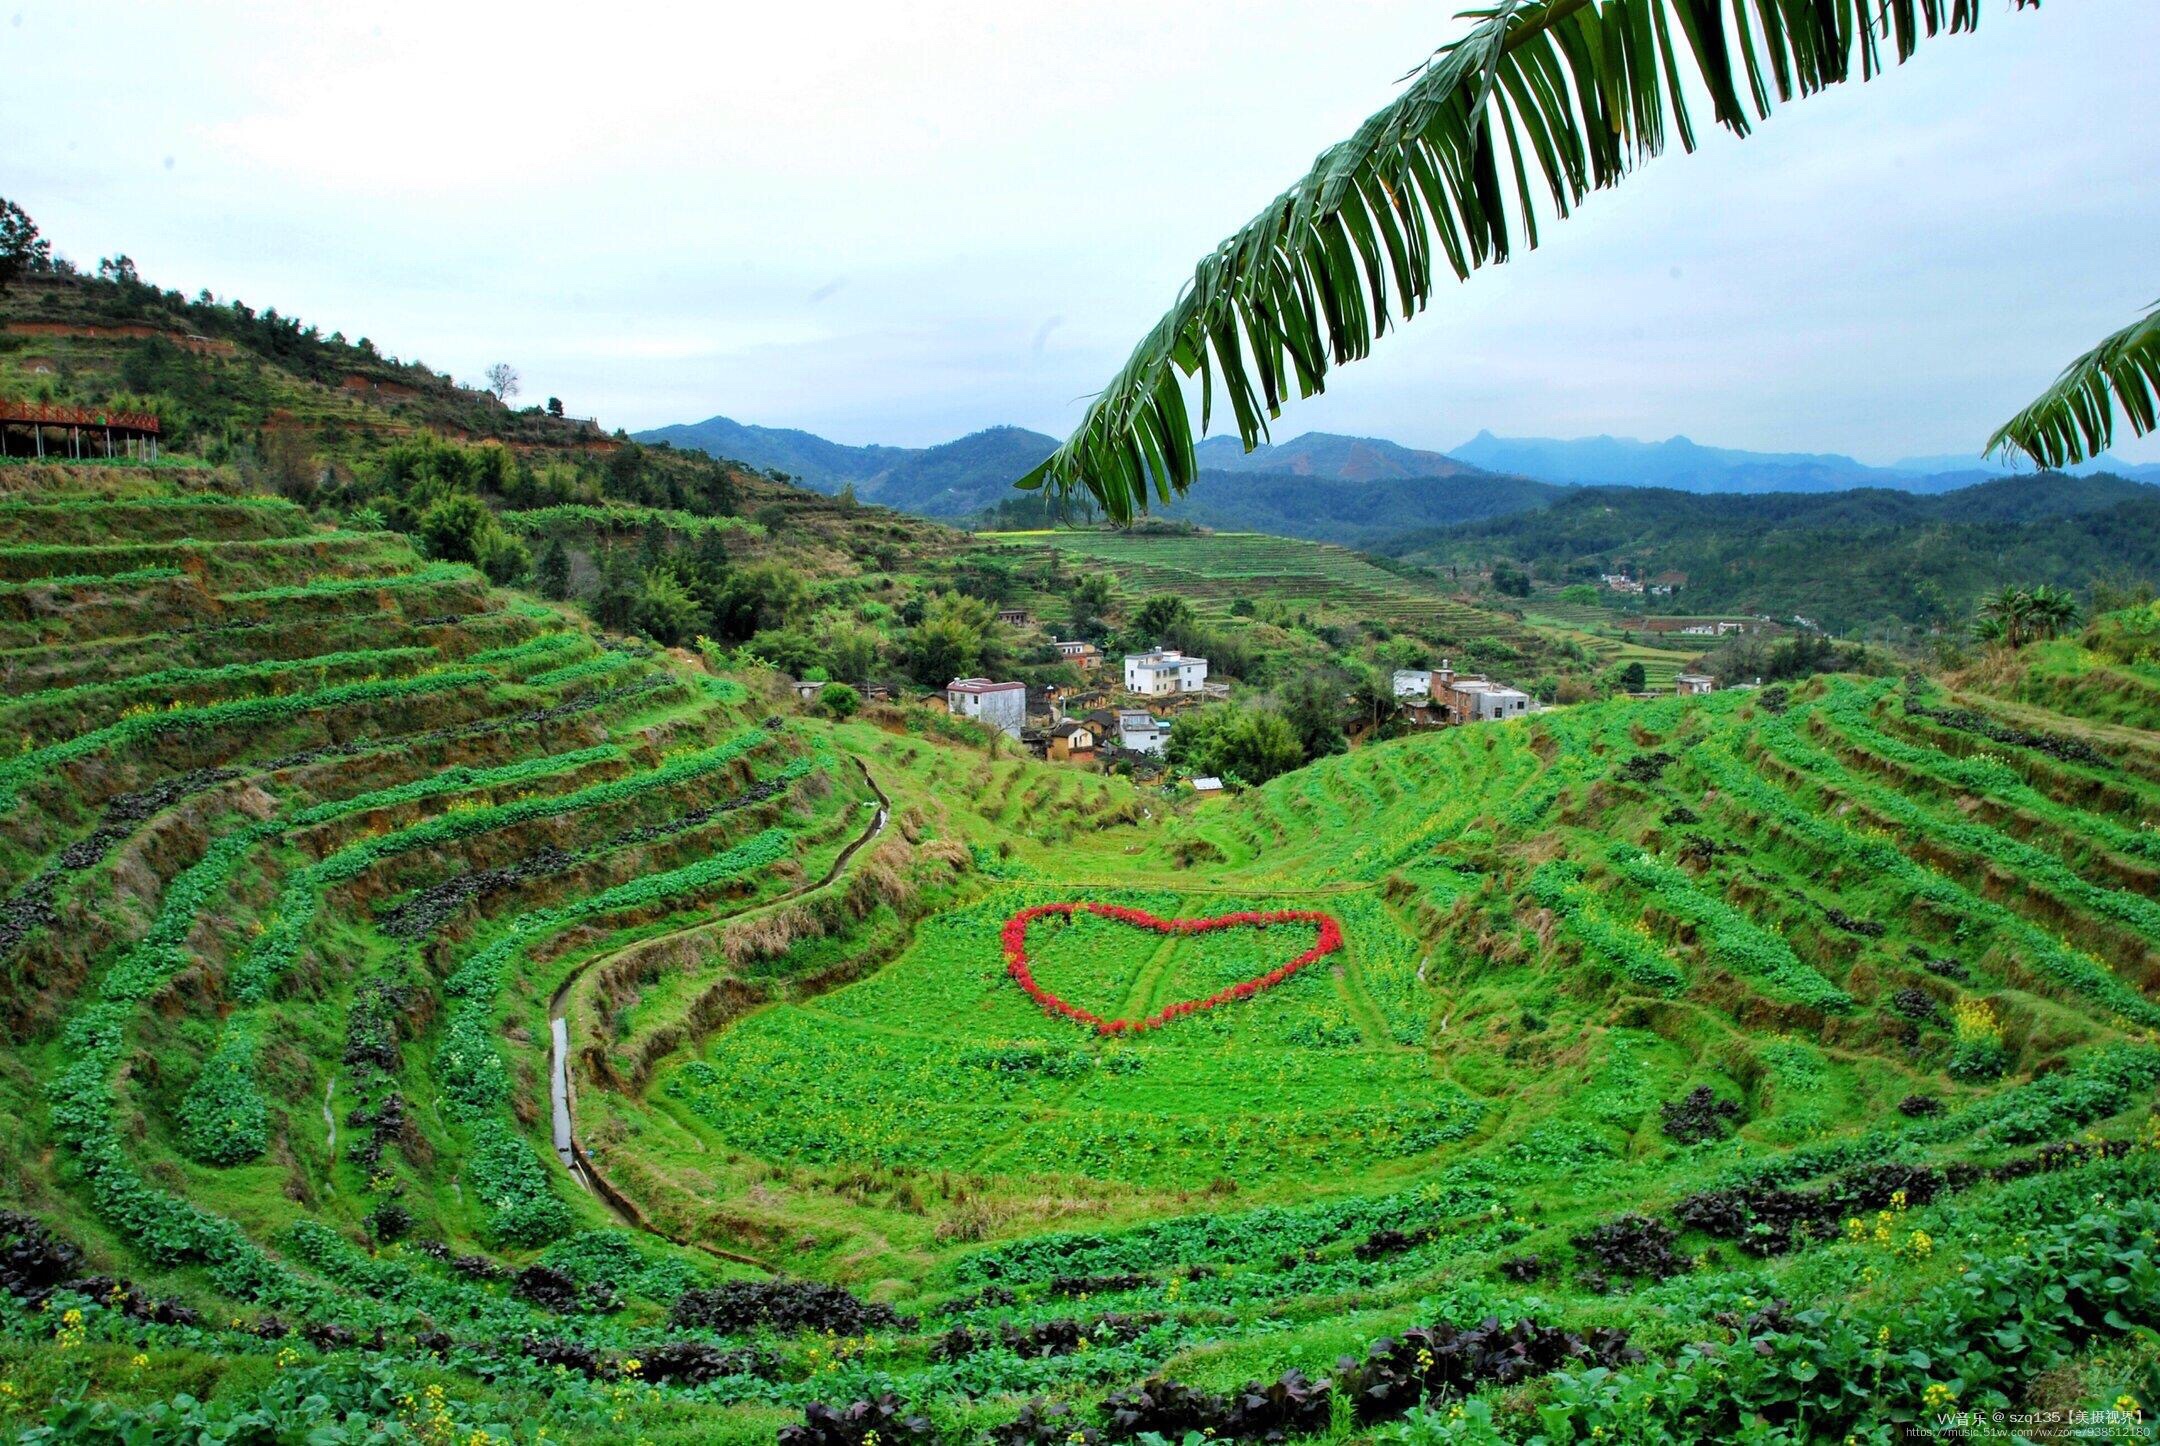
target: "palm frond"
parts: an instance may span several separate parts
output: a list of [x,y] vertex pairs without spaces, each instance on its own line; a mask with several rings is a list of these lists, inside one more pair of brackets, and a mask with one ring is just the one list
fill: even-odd
[[1922,37],[1974,28],[1981,0],[1501,0],[1461,17],[1475,22],[1468,34],[1438,49],[1394,102],[1368,119],[1350,139],[1322,153],[1304,177],[1198,263],[1192,280],[1092,405],[1073,436],[1020,486],[1088,489],[1115,522],[1186,489],[1198,473],[1183,378],[1198,376],[1203,431],[1222,395],[1247,451],[1259,444],[1287,399],[1321,392],[1329,368],[1363,357],[1399,314],[1405,321],[1430,304],[1437,278],[1507,261],[1519,241],[1536,246],[1540,195],[1562,219],[1593,190],[1611,186],[1666,146],[1669,132],[1690,150],[1697,141],[1682,78],[1684,52],[1718,123],[1743,136],[1778,103],[1905,61]]
[[2138,436],[2153,432],[2160,423],[2160,302],[2144,317],[2112,335],[2070,364],[2048,390],[2004,424],[1988,441],[1988,453],[2021,451],[2043,467],[2058,468],[2072,465],[2105,451],[2111,445],[2117,404]]

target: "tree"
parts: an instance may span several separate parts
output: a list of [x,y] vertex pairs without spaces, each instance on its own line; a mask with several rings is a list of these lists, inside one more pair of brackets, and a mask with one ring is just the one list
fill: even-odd
[[1104,621],[1112,603],[1112,590],[1109,576],[1101,572],[1090,572],[1075,576],[1068,594],[1071,626],[1075,636],[1080,639],[1099,640],[1104,630]]
[[0,197],[0,294],[24,273],[45,269],[51,262],[50,243],[41,237],[38,227],[16,202]]
[[495,396],[498,401],[506,404],[509,398],[518,394],[521,389],[521,378],[516,369],[506,362],[497,362],[486,371],[486,390]]
[[1143,647],[1160,645],[1170,634],[1192,621],[1191,608],[1183,598],[1173,594],[1157,594],[1146,599],[1133,615],[1129,630]]
[[701,610],[696,600],[670,570],[654,569],[644,573],[631,608],[631,621],[637,628],[664,645],[673,646],[686,640],[696,632],[701,616]]
[[1220,704],[1182,716],[1171,733],[1165,752],[1166,761],[1191,774],[1220,776],[1257,784],[1296,768],[1306,761],[1295,731],[1282,715],[1272,710]]
[[1376,728],[1395,713],[1397,702],[1391,675],[1376,668],[1360,668],[1353,671],[1350,683],[1352,706],[1367,728]]
[[2066,591],[2044,584],[2029,588],[2005,586],[1982,599],[1973,631],[1977,640],[2002,644],[2014,650],[2029,642],[2056,637],[2076,624],[2081,612],[2073,597]]
[[1621,690],[1630,693],[1639,693],[1645,691],[1647,686],[1646,670],[1640,660],[1631,660],[1619,672],[1619,682]]
[[[1742,137],[1780,101],[1879,73],[1912,55],[1921,37],[1976,28],[1979,0],[1779,0],[1721,6],[1706,0],[1520,0],[1481,9],[1470,32],[1439,47],[1395,101],[1317,159],[1308,173],[1197,264],[1191,281],[1093,401],[1073,435],[1019,485],[1091,492],[1113,522],[1126,523],[1157,493],[1165,498],[1187,491],[1199,473],[1193,438],[1206,431],[1220,390],[1248,452],[1265,439],[1286,398],[1322,392],[1329,367],[1365,357],[1398,311],[1406,321],[1429,303],[1443,274],[1459,279],[1537,243],[1539,220],[1566,216],[1594,190],[1614,186],[1666,146],[1669,127],[1687,150],[1696,144],[1692,106],[1706,93],[1715,121]],[[1198,376],[1201,415],[1195,428],[1181,381]],[[1544,219],[1532,179],[1544,182]]]
[[1531,580],[1528,573],[1522,569],[1506,563],[1496,563],[1492,570],[1492,584],[1496,592],[1517,597],[1527,597],[1531,589]]
[[2048,390],[1998,429],[1988,442],[1989,453],[2023,452],[2045,468],[2067,467],[2106,450],[2112,443],[2115,405],[2119,404],[2137,436],[2146,435],[2160,425],[2160,302],[2142,318],[2106,339],[2070,364]]
[[426,509],[420,519],[418,532],[430,557],[446,561],[478,562],[483,538],[494,527],[494,520],[486,505],[470,493],[458,492],[445,497]]
[[777,563],[765,562],[727,570],[711,608],[714,634],[727,642],[741,642],[762,631],[782,628],[809,609],[810,590],[799,572]]
[[1278,701],[1281,716],[1297,740],[1304,761],[1342,752],[1347,746],[1341,725],[1342,689],[1337,679],[1307,671],[1281,690]]
[[531,564],[531,552],[525,541],[492,524],[482,536],[478,547],[477,564],[491,581],[506,586],[517,581],[525,575]]
[[564,404],[559,397],[551,396],[546,401],[545,407],[548,416],[559,419],[565,416]]
[[854,715],[862,706],[862,697],[856,689],[845,683],[836,682],[829,684],[820,691],[817,701],[820,710],[835,720],[843,720]]
[[543,597],[558,601],[568,598],[571,582],[571,564],[567,549],[558,536],[549,540],[540,554],[535,569],[535,586]]
[[621,630],[631,626],[632,614],[639,595],[639,579],[628,553],[618,547],[608,546],[602,554],[598,587],[587,604],[597,622],[606,628]]

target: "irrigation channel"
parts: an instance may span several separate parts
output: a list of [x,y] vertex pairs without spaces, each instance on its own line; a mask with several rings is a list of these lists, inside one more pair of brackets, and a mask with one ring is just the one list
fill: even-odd
[[[563,1167],[582,1187],[605,1202],[625,1224],[682,1245],[646,1220],[633,1202],[607,1180],[575,1138],[573,1110],[574,1094],[569,1069],[568,999],[575,985],[589,970],[623,952],[618,950],[589,959],[564,979],[551,998],[549,1006],[550,1044],[550,1084],[553,1147]],[[838,879],[853,857],[882,833],[889,820],[890,800],[861,760],[853,759],[876,799],[875,815],[866,829],[843,848],[824,875],[770,901],[764,907],[775,907],[826,887]],[[668,934],[649,937],[624,948],[649,946],[657,940],[710,927],[712,920],[701,920]],[[700,1244],[706,1252],[745,1264],[769,1268],[756,1258]]]

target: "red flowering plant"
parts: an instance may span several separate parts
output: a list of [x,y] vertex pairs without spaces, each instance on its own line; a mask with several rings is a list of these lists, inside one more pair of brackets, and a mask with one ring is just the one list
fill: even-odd
[[[1008,974],[1048,1013],[1066,1018],[1108,1036],[1152,1030],[1198,1011],[1251,997],[1286,980],[1310,964],[1339,950],[1345,942],[1341,926],[1331,914],[1313,910],[1243,911],[1205,918],[1166,919],[1141,909],[1099,903],[1069,902],[1036,905],[1017,911],[1006,919],[1001,936]],[[1285,963],[1204,997],[1178,1001],[1143,1019],[1107,1019],[1070,1002],[1035,981],[1027,953],[1027,932],[1033,921],[1048,916],[1070,917],[1083,912],[1161,934],[1194,935],[1228,929],[1310,923],[1317,932],[1311,948]]]

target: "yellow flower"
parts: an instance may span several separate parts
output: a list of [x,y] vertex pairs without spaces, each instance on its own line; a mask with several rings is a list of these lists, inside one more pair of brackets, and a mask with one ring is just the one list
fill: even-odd
[[1955,1393],[1946,1383],[1934,1382],[1927,1387],[1924,1393],[1924,1403],[1929,1410],[1940,1410],[1950,1404],[1955,1398]]
[[2141,1406],[2137,1399],[2127,1393],[2118,1396],[2113,1404],[2117,1412],[2128,1415],[2141,1415]]
[[148,1354],[138,1353],[131,1358],[131,1365],[138,1370],[147,1368],[151,1362]]
[[1890,1325],[1886,1324],[1880,1328],[1877,1337],[1878,1343],[1887,1345],[1890,1341],[1892,1334]]

